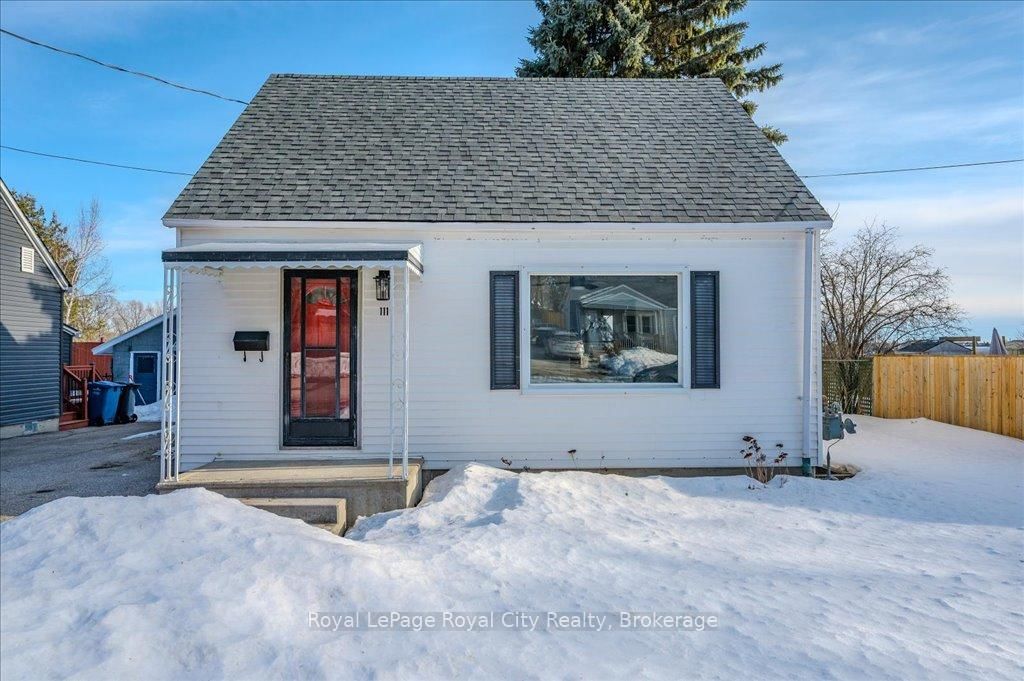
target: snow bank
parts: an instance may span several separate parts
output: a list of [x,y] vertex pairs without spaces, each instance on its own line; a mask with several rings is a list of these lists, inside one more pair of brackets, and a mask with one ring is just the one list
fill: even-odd
[[632,377],[637,373],[648,368],[665,365],[677,361],[677,355],[669,354],[642,347],[635,347],[622,350],[618,355],[601,355],[600,365],[616,375]]
[[127,436],[121,438],[122,441],[129,441],[149,437],[157,436],[161,434],[161,430],[154,430],[135,434]]
[[147,405],[136,404],[135,409],[135,413],[138,417],[138,421],[143,422],[160,422],[161,418],[163,405],[162,400],[160,400]]
[[[1021,630],[1024,442],[926,421],[892,422],[859,417],[860,433],[834,447],[834,459],[859,464],[864,472],[845,483],[779,477],[769,489],[750,490],[744,478],[629,478],[576,472],[518,474],[477,465],[457,469],[431,483],[419,508],[364,518],[344,539],[201,490],[180,491],[163,497],[60,499],[0,525],[0,675],[6,680],[65,677],[104,678],[608,678],[750,677],[915,678],[957,677],[1018,678],[1024,658]],[[309,627],[309,614],[390,611],[553,611],[699,613],[716,615],[719,627],[702,631],[562,631],[541,627],[534,631],[322,631]]]

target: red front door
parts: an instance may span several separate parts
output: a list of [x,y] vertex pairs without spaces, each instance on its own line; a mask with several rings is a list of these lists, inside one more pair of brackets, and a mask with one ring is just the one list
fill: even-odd
[[285,276],[285,336],[284,445],[329,445],[350,446],[356,442],[356,355],[357,273],[350,271],[329,272],[319,271],[286,271]]

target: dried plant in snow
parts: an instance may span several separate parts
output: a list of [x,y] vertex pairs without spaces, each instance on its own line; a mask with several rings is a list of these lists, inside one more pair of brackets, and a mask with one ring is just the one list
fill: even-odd
[[742,437],[745,446],[740,453],[744,460],[748,476],[765,486],[775,475],[775,466],[783,465],[789,454],[783,451],[784,443],[775,443],[775,453],[772,457],[762,448],[757,439],[750,435]]

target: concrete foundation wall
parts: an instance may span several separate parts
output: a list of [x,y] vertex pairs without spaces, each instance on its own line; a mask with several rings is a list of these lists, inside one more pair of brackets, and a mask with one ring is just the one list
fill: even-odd
[[0,439],[32,435],[40,433],[55,432],[59,430],[59,418],[54,418],[41,421],[33,421],[21,424],[4,426],[0,427]]

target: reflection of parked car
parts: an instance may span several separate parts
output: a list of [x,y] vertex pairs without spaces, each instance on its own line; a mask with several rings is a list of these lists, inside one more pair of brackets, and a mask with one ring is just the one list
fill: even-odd
[[559,331],[558,327],[551,325],[540,325],[532,327],[531,331],[531,344],[538,346],[545,347],[547,339],[553,334]]
[[672,362],[672,363],[654,367],[647,368],[636,373],[633,378],[633,382],[658,383],[678,383],[678,362]]
[[578,358],[582,356],[584,351],[583,342],[577,335],[570,332],[558,331],[550,335],[545,342],[545,348],[548,356],[554,358]]

